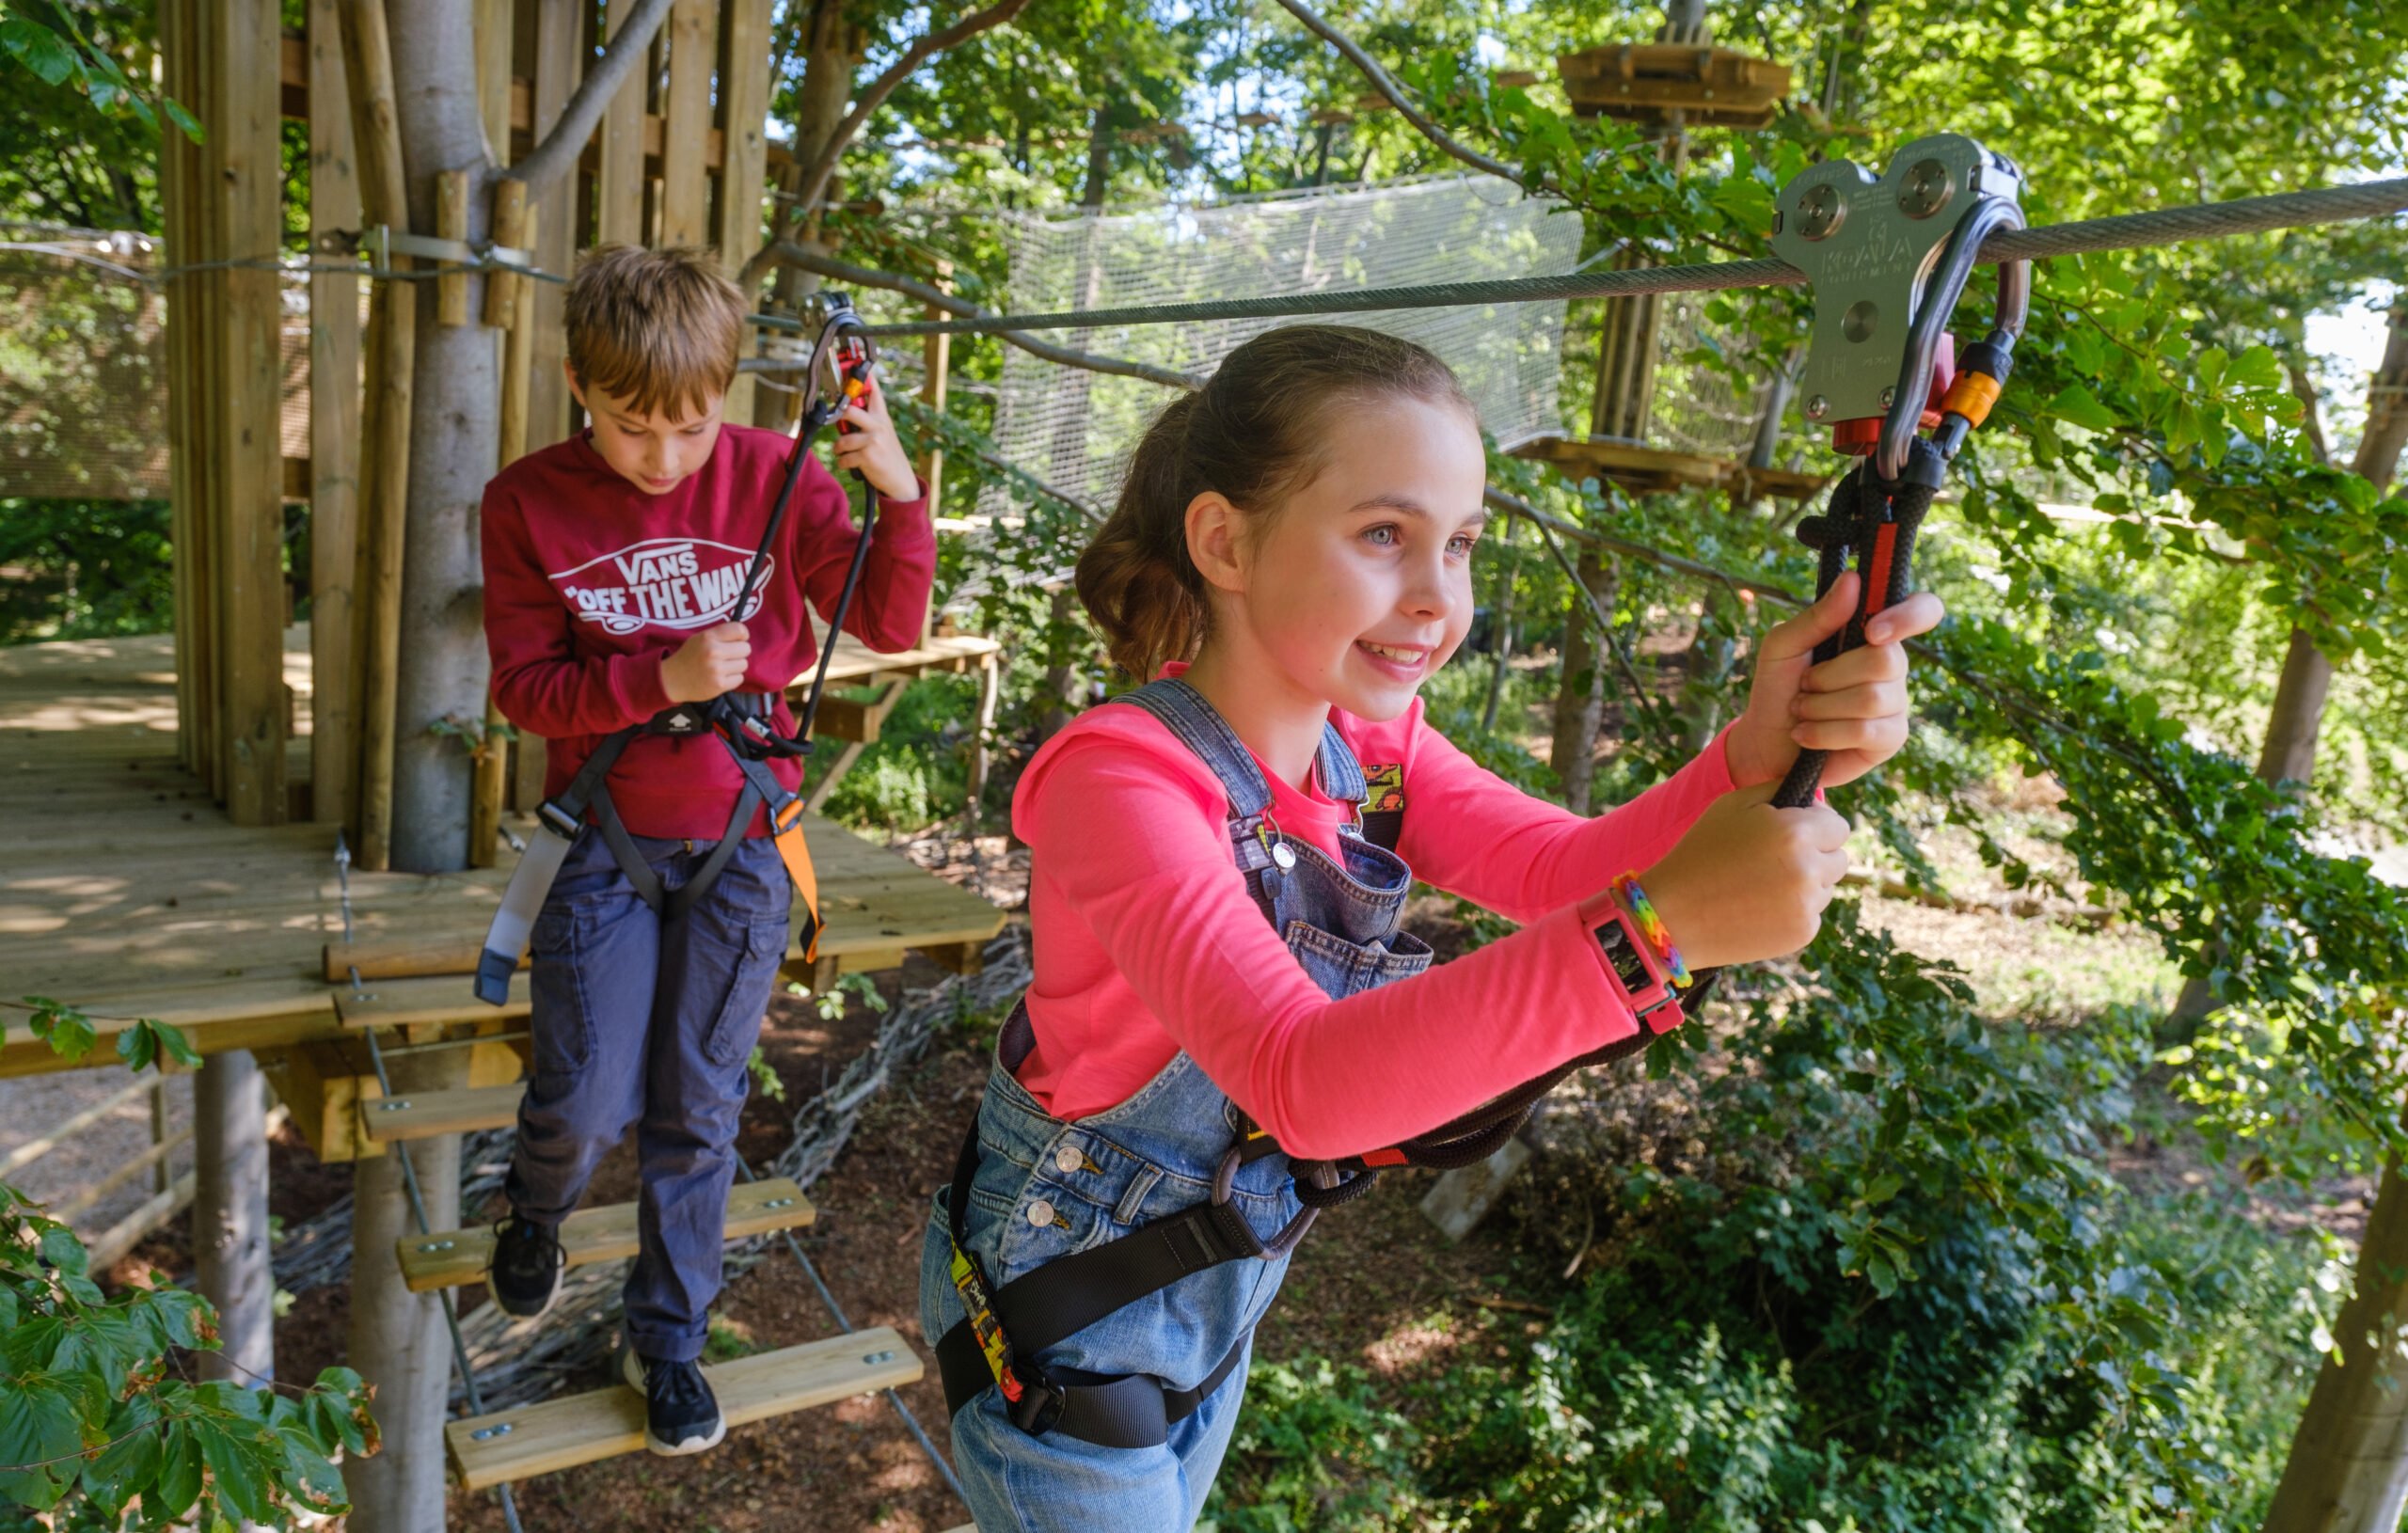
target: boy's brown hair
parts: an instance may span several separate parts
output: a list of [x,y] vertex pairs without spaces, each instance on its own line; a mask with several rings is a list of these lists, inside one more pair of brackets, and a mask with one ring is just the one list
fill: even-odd
[[650,250],[618,243],[596,247],[582,260],[565,292],[566,358],[583,387],[603,389],[641,414],[664,411],[678,420],[699,415],[728,390],[736,376],[747,309],[742,291],[725,275],[712,252],[689,247]]

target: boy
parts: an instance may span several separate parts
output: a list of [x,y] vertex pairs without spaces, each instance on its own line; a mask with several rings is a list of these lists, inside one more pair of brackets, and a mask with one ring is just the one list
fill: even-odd
[[[832,613],[855,542],[848,489],[815,459],[804,465],[788,520],[746,612],[729,610],[768,521],[793,443],[783,434],[721,421],[746,324],[746,302],[707,252],[615,246],[594,251],[566,289],[566,372],[589,429],[509,465],[486,487],[482,513],[485,622],[496,701],[504,717],[547,741],[547,797],[560,793],[607,735],[727,692],[768,694],[771,726],[784,737],[797,728],[781,694],[816,657],[805,605]],[[557,1233],[605,1152],[639,1125],[641,1250],[626,1286],[622,1376],[647,1395],[647,1447],[661,1455],[698,1452],[721,1441],[725,1424],[696,1364],[721,1278],[725,1210],[750,1057],[788,939],[792,883],[760,813],[705,892],[679,913],[663,895],[693,881],[725,830],[745,781],[720,739],[648,733],[634,737],[608,774],[608,796],[670,915],[648,904],[591,819],[573,842],[531,932],[532,1061],[489,1280],[495,1301],[512,1316],[539,1317],[555,1298],[562,1255]],[[883,501],[847,628],[875,650],[907,649],[922,631],[936,552],[927,504],[874,379],[833,442],[838,468],[858,469]],[[766,765],[790,791],[800,782],[800,762],[778,756]]]

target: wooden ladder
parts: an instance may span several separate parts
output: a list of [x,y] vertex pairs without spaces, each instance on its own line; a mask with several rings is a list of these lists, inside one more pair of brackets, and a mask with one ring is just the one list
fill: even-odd
[[[447,1451],[461,1485],[473,1491],[643,1449],[645,1398],[621,1383],[602,1389],[452,1422],[446,1426]],[[925,1369],[899,1334],[881,1326],[707,1366],[702,1369],[731,1428],[918,1381]]]
[[[418,1292],[484,1281],[496,1240],[490,1225],[404,1237],[396,1241],[396,1254],[409,1291]],[[726,1238],[732,1241],[811,1225],[816,1214],[798,1185],[789,1178],[778,1177],[737,1185],[731,1190],[726,1215]],[[639,1251],[637,1204],[626,1203],[573,1211],[558,1231],[567,1268],[631,1256]]]

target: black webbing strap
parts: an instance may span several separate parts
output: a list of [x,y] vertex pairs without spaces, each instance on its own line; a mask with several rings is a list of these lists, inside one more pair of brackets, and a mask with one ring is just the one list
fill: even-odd
[[[1149,1375],[1103,1376],[1072,1369],[1045,1369],[1033,1355],[1187,1276],[1236,1260],[1260,1256],[1265,1249],[1234,1204],[1205,1202],[1136,1229],[1126,1236],[1045,1264],[991,1291],[990,1304],[1009,1342],[1023,1398],[1012,1407],[1014,1418],[1030,1430],[1058,1430],[1105,1446],[1148,1446],[1162,1444],[1168,1424],[1187,1414],[1225,1379],[1246,1345],[1243,1337],[1198,1386],[1183,1391]],[[950,1328],[936,1346],[950,1412],[956,1413],[997,1383],[967,1318]],[[968,1251],[967,1201],[980,1155],[974,1116],[946,1196],[949,1235],[958,1250]]]

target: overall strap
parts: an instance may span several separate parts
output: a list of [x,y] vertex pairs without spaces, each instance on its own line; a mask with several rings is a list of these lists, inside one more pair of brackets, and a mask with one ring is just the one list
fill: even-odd
[[[1235,818],[1250,820],[1268,812],[1273,798],[1270,786],[1253,754],[1208,700],[1181,677],[1165,677],[1109,700],[1137,706],[1157,718],[1212,771],[1224,787]],[[1334,799],[1361,805],[1369,792],[1359,762],[1334,722],[1325,722],[1315,766],[1322,791]]]

